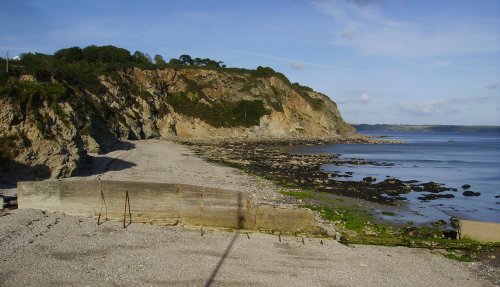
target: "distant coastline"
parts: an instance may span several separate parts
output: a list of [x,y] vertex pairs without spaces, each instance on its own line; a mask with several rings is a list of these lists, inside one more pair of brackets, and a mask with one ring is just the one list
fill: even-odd
[[500,126],[478,125],[473,126],[463,125],[407,125],[385,124],[351,124],[358,132],[367,131],[379,131],[402,132],[477,132],[500,133]]

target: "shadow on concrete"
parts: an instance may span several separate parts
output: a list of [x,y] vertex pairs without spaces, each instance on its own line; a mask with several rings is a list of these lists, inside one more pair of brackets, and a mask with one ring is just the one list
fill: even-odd
[[216,277],[224,263],[226,259],[230,253],[234,245],[240,234],[240,231],[243,227],[244,217],[242,211],[242,196],[241,192],[238,192],[238,208],[237,215],[238,213],[237,221],[238,219],[237,225],[237,229],[238,229],[236,233],[233,237],[220,259],[207,281],[205,282],[204,287],[209,287],[213,284]]
[[115,141],[117,142],[110,146],[105,149],[104,154],[107,153],[119,150],[130,150],[134,148],[135,148],[135,144],[131,142],[127,141]]
[[110,171],[119,171],[127,169],[137,165],[134,163],[116,158],[113,158],[105,156],[88,156],[84,163],[80,165],[80,166],[74,176],[89,176],[101,174]]

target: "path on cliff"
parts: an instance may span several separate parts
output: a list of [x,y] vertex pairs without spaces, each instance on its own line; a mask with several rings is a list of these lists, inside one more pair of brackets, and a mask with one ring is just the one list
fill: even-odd
[[93,159],[91,166],[81,172],[79,176],[68,179],[93,179],[127,181],[159,182],[168,183],[180,183],[245,192],[253,194],[259,202],[274,202],[279,199],[280,201],[284,198],[269,181],[247,175],[239,170],[210,163],[198,158],[188,147],[165,140],[141,140],[139,141],[123,142],[117,146],[115,151],[102,155],[92,155]]
[[424,249],[413,249],[402,247],[354,246],[349,247],[332,240],[312,238],[304,238],[304,245],[300,237],[282,237],[280,243],[278,236],[256,233],[244,234],[207,230],[201,237],[200,230],[184,229],[179,226],[164,228],[141,224],[133,224],[124,230],[118,222],[106,222],[98,227],[93,219],[72,217],[64,214],[21,209],[0,213],[0,286],[316,286],[495,286],[474,274],[475,263],[466,264],[453,261]]

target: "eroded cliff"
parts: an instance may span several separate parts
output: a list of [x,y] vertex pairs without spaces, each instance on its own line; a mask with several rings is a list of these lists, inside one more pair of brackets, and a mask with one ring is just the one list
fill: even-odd
[[326,139],[343,137],[353,133],[354,129],[344,122],[334,102],[326,96],[301,85],[290,83],[287,78],[269,68],[260,67],[256,70],[175,65],[145,65],[107,65],[98,59],[93,62],[84,57],[68,60],[67,54],[58,54],[52,56],[27,54],[11,71],[0,78],[0,158],[3,177],[9,177],[13,173],[27,172],[33,177],[62,177],[71,175],[87,158],[87,153],[102,153],[108,151],[119,138],[135,140],[160,137],[169,139],[201,141],[251,140],[256,141],[319,138]]

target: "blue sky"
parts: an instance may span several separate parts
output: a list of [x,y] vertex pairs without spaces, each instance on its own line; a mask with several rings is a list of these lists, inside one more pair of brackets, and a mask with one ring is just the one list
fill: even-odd
[[169,59],[184,54],[224,61],[228,66],[254,68],[260,65],[271,67],[285,74],[294,82],[298,82],[328,95],[337,103],[344,118],[351,123],[446,124],[481,124],[500,125],[500,1],[496,0],[434,0],[254,0],[250,1],[200,0],[167,1],[81,0],[50,1],[2,0],[0,4],[0,53],[15,55],[25,52],[51,53],[65,47],[112,44],[133,51],[140,50],[151,55],[160,54]]

